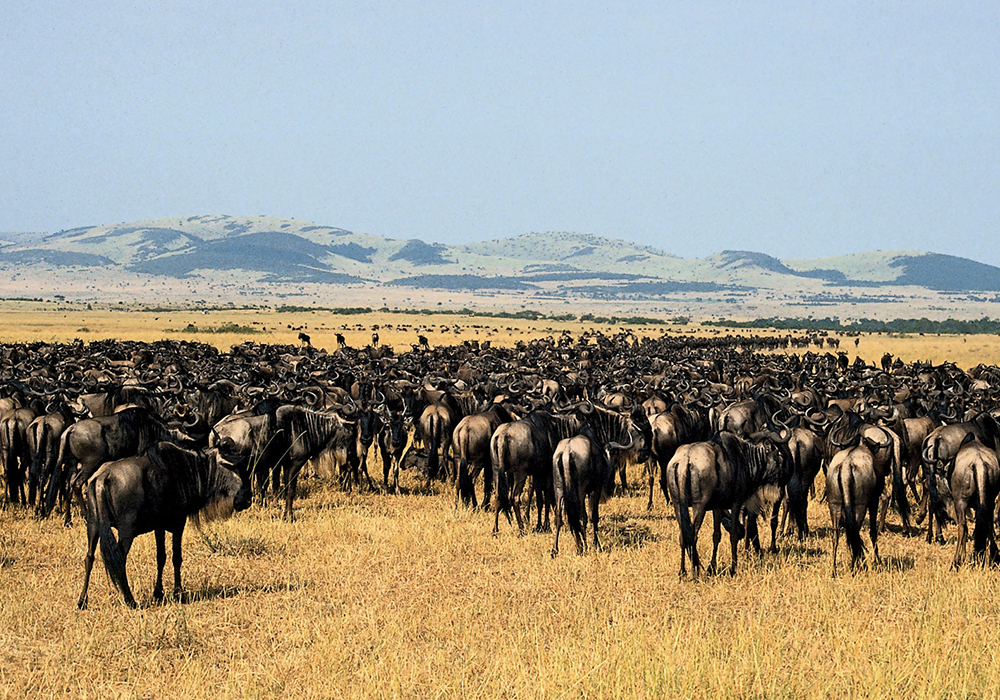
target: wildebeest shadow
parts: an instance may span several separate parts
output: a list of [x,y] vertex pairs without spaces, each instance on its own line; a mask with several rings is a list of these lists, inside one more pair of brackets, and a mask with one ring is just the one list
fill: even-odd
[[277,593],[299,590],[303,589],[307,585],[303,580],[289,582],[283,581],[274,581],[266,583],[250,583],[231,585],[227,585],[215,583],[205,583],[195,589],[184,589],[179,598],[168,593],[162,601],[150,597],[144,607],[155,607],[173,603],[188,604],[233,598],[247,595]]
[[606,549],[618,549],[637,548],[644,547],[647,543],[659,541],[659,537],[649,526],[634,522],[621,516],[612,516],[606,519],[602,518],[600,524],[602,530],[600,534],[602,546]]
[[912,570],[915,565],[915,561],[913,557],[909,556],[900,556],[891,555],[887,556],[882,556],[879,564],[871,564],[872,571],[895,571],[904,572]]

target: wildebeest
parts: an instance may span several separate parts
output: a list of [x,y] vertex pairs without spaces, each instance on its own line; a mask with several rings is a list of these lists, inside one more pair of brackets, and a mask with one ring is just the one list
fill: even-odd
[[994,508],[1000,488],[1000,462],[995,451],[981,444],[971,433],[966,438],[953,460],[946,465],[946,473],[942,475],[946,481],[938,491],[944,506],[951,510],[958,527],[958,537],[952,566],[957,569],[964,559],[968,534],[967,513],[970,508],[975,511],[975,523],[973,533],[973,554],[979,559],[989,548],[989,560],[995,563],[997,559],[997,548],[994,525]]
[[383,487],[386,492],[390,491],[389,480],[390,471],[393,476],[393,484],[392,489],[396,494],[400,493],[398,482],[400,466],[409,437],[406,428],[402,413],[385,406],[381,409],[383,426],[378,436],[378,443],[383,465]]
[[[283,486],[285,497],[284,517],[290,521],[294,521],[293,506],[298,476],[303,466],[310,460],[329,450],[339,451],[343,460],[351,459],[349,452],[355,452],[356,459],[355,422],[330,412],[315,411],[304,407],[287,405],[279,408],[276,414],[278,423],[287,441],[287,452],[283,466]],[[356,409],[352,406],[345,408],[345,414],[353,415]]]
[[107,462],[139,454],[158,441],[169,440],[186,445],[192,444],[190,438],[180,431],[167,427],[159,417],[144,408],[135,407],[105,416],[80,421],[67,428],[61,435],[59,453],[52,481],[48,488],[43,514],[50,514],[61,488],[66,501],[65,520],[68,525],[71,521],[71,495],[75,492],[82,495],[82,487],[99,466]]
[[928,517],[927,542],[931,541],[935,532],[935,524],[938,541],[942,543],[941,526],[947,516],[943,501],[938,492],[936,473],[942,470],[942,465],[952,461],[970,434],[984,446],[997,451],[1000,446],[1000,426],[995,418],[987,411],[982,411],[969,421],[941,426],[933,430],[924,441],[921,456],[924,475],[924,484],[928,494],[929,508]]
[[689,555],[692,562],[692,576],[697,580],[701,567],[697,546],[697,535],[707,510],[713,510],[713,551],[710,571],[715,571],[724,512],[729,510],[731,553],[730,573],[735,576],[737,561],[737,544],[740,538],[739,518],[742,507],[761,487],[787,482],[793,467],[787,447],[788,433],[777,434],[769,432],[754,435],[760,442],[746,440],[728,432],[719,433],[709,441],[680,446],[667,466],[667,483],[680,529],[681,555],[680,576],[686,575],[685,556]]
[[647,510],[652,510],[654,484],[657,474],[659,474],[661,490],[669,502],[669,493],[666,479],[666,468],[678,448],[684,444],[707,440],[710,432],[710,422],[702,406],[689,407],[676,403],[669,410],[656,415],[651,419],[652,439],[652,452],[657,466],[648,471],[648,493]]
[[537,530],[543,529],[542,518],[543,510],[551,506],[552,498],[551,493],[552,455],[559,440],[576,435],[582,426],[581,420],[575,416],[564,415],[556,416],[544,411],[536,410],[519,420],[500,425],[493,434],[490,445],[494,482],[494,535],[498,532],[500,512],[504,513],[509,520],[512,507],[520,533],[524,531],[524,523],[521,515],[520,500],[526,480],[530,475],[538,509]]
[[[555,534],[551,556],[556,556],[559,550],[558,543],[564,515],[576,542],[577,554],[585,552],[588,517],[593,529],[593,546],[596,551],[600,549],[598,530],[600,501],[613,489],[615,470],[608,454],[589,426],[585,426],[582,434],[562,440],[558,443],[553,455],[553,479]],[[631,449],[634,439],[625,444],[611,442],[605,447],[612,452],[621,452]]]
[[852,554],[851,566],[852,572],[864,556],[865,548],[859,532],[867,512],[869,520],[869,534],[876,563],[880,560],[877,545],[878,529],[878,509],[880,497],[884,488],[884,475],[877,472],[873,452],[864,440],[854,446],[841,450],[834,455],[827,469],[826,492],[831,519],[832,533],[832,575],[836,577],[836,562],[841,523],[843,524],[846,538]]
[[[249,484],[221,458],[217,447],[201,452],[190,452],[168,442],[159,442],[141,455],[104,463],[87,482],[86,519],[88,541],[83,588],[78,603],[79,609],[87,608],[89,582],[98,542],[107,573],[130,607],[137,607],[127,577],[126,562],[134,537],[154,531],[157,548],[157,576],[153,591],[153,599],[163,599],[163,569],[166,561],[165,532],[172,532],[174,580],[175,596],[181,593],[182,534],[188,517],[204,512],[208,518],[245,509],[250,503]],[[118,530],[117,540],[111,528]]]
[[486,411],[464,417],[460,420],[453,433],[453,446],[457,464],[456,499],[474,507],[478,505],[475,492],[475,480],[481,471],[483,475],[483,495],[482,508],[487,509],[490,505],[493,488],[493,471],[490,450],[490,441],[495,431],[500,425],[511,422],[514,418],[506,408],[499,403],[493,403]]

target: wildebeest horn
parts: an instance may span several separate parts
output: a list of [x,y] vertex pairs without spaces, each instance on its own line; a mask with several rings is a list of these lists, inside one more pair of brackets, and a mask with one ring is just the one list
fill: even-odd
[[623,451],[626,451],[630,449],[634,443],[634,437],[631,432],[627,434],[629,439],[626,444],[623,444],[611,441],[606,444],[610,448]]
[[883,435],[887,438],[884,442],[880,442],[866,435],[863,436],[866,443],[871,449],[877,450],[886,449],[892,446],[893,442],[891,437],[883,431]]
[[814,408],[814,409],[805,413],[806,420],[811,424],[817,427],[821,427],[827,425],[829,422],[829,417],[825,412],[818,409],[819,408]]

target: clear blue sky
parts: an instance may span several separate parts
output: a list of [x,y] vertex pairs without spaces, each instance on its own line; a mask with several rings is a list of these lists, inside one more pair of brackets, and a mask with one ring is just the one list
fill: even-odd
[[546,230],[568,230],[626,238],[692,257],[736,247],[796,258],[900,247],[953,253],[1000,265],[1000,2],[668,2],[632,3],[30,2],[3,1],[0,10],[0,231],[42,231],[163,216],[215,213],[287,216],[394,237],[456,242]]

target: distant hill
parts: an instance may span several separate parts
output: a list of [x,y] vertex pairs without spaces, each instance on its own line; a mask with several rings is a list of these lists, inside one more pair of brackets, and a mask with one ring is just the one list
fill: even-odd
[[679,294],[713,294],[732,304],[746,295],[770,291],[821,304],[831,300],[863,302],[896,298],[859,292],[865,288],[912,288],[941,292],[1000,292],[1000,268],[955,256],[909,251],[884,251],[808,260],[783,260],[754,251],[727,250],[704,258],[683,259],[662,249],[594,235],[568,232],[535,232],[502,239],[457,245],[387,238],[293,219],[257,216],[203,215],[84,227],[44,234],[0,234],[0,267],[22,271],[102,270],[102,277],[112,278],[115,273],[156,279],[203,280],[235,272],[259,285],[350,284],[482,292],[490,290],[517,291],[556,299],[570,296],[605,299],[657,299]]

